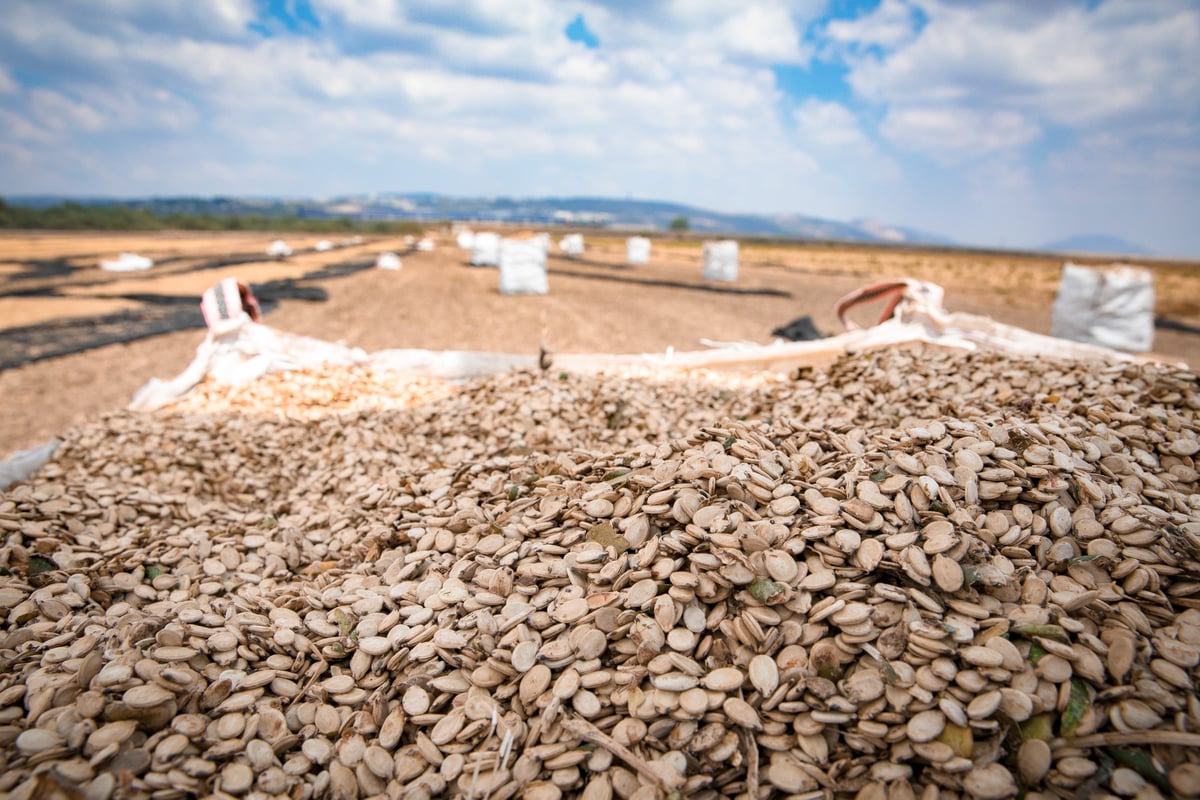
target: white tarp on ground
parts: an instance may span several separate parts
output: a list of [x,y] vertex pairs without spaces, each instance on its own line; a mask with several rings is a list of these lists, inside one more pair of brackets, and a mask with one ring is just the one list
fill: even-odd
[[708,241],[703,244],[703,276],[706,280],[731,282],[736,281],[738,274],[738,242],[734,240],[725,240],[721,241]]
[[333,249],[334,246],[333,243],[327,240],[321,240],[315,244],[314,249],[319,252],[325,252]]
[[565,255],[575,257],[583,255],[585,249],[583,235],[578,233],[574,233],[565,235],[560,242],[560,248]]
[[469,230],[463,230],[458,232],[456,238],[456,243],[459,248],[465,250],[472,250],[474,243],[474,234]]
[[521,239],[504,238],[500,244],[499,268],[500,272],[499,287],[501,294],[548,294],[548,283],[546,265],[546,254],[541,242],[537,238]]
[[132,253],[121,252],[116,260],[101,260],[100,265],[101,269],[113,272],[120,272],[143,271],[153,266],[154,262],[149,258]]
[[500,250],[500,236],[493,232],[479,232],[474,235],[470,263],[474,266],[488,266],[495,267],[499,266]]
[[1155,292],[1152,274],[1146,269],[1120,264],[1105,268],[1085,267],[1068,262],[1064,264],[1058,292],[1053,306],[1051,336],[1132,352],[1148,352],[1153,345]]
[[650,258],[651,244],[650,240],[645,237],[630,237],[627,241],[627,262],[632,265],[648,263]]
[[402,266],[401,260],[396,253],[390,251],[382,253],[377,257],[375,266],[379,269],[392,270],[399,270]]
[[293,251],[291,247],[286,244],[283,240],[274,240],[268,247],[266,252],[268,256],[275,257],[284,257],[292,255]]

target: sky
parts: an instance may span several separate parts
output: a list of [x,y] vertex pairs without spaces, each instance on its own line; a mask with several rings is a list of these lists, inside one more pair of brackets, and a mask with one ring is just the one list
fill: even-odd
[[43,194],[130,197],[189,195],[330,197],[355,193],[429,191],[455,195],[528,197],[590,195],[676,201],[727,212],[785,213],[913,227],[976,246],[1031,247],[1084,232],[1118,236],[1163,255],[1200,257],[1200,3],[1185,0],[546,0],[6,0],[0,36],[0,195]]

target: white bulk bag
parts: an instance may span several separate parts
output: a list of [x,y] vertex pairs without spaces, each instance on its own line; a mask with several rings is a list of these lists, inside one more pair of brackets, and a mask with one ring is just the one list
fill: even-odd
[[703,244],[703,276],[706,280],[731,282],[737,280],[738,270],[738,242],[734,240],[725,240],[717,242],[710,241]]
[[268,247],[266,252],[268,256],[275,257],[284,257],[292,255],[293,251],[283,240],[274,240]]
[[500,254],[500,236],[493,232],[482,232],[474,234],[470,262],[473,266],[498,266]]
[[103,270],[117,272],[143,271],[152,267],[154,262],[150,259],[133,253],[121,252],[116,260],[102,260],[99,265]]
[[500,245],[499,267],[500,271],[499,291],[503,294],[548,294],[548,284],[546,266],[546,254],[541,242],[536,239],[504,239]]
[[584,240],[582,234],[575,233],[565,235],[560,243],[560,248],[565,255],[574,257],[583,255],[584,251]]
[[259,319],[261,313],[257,302],[248,286],[240,282],[235,278],[231,277],[222,280],[202,294],[200,306],[207,326],[215,335],[224,335],[237,330],[245,324]]
[[1154,329],[1154,288],[1152,275],[1147,269],[1123,265],[1101,268],[1085,267],[1068,262],[1064,264],[1059,289],[1053,306],[1051,336],[1131,352],[1146,352],[1152,348]]
[[321,240],[314,245],[314,249],[318,252],[325,252],[333,249],[333,243],[327,240]]
[[545,253],[549,253],[552,247],[552,241],[549,234],[544,232],[536,235],[534,238],[540,245]]
[[379,269],[392,270],[400,270],[402,265],[401,260],[396,253],[388,251],[380,254],[377,258],[375,266]]
[[463,230],[458,233],[456,237],[456,243],[459,248],[465,250],[469,250],[473,249],[474,241],[474,234],[469,230]]
[[56,438],[39,446],[15,452],[0,462],[0,491],[6,490],[15,483],[28,480],[30,476],[39,470],[51,458],[58,447],[63,443]]
[[164,406],[184,396],[206,378],[225,384],[246,384],[272,372],[311,369],[321,366],[352,366],[365,364],[369,358],[363,350],[307,337],[290,335],[252,321],[247,322],[221,335],[211,330],[197,349],[195,358],[184,371],[169,381],[153,378],[136,393],[130,407],[137,410],[153,410]]
[[630,237],[627,241],[627,262],[630,264],[644,264],[648,263],[650,256],[651,243],[647,237]]
[[435,249],[435,245],[432,239],[424,238],[417,242],[416,249],[421,252],[430,252]]

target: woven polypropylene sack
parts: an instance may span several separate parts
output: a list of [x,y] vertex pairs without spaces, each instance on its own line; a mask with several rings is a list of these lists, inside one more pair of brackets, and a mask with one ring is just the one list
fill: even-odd
[[705,242],[703,246],[703,276],[705,280],[732,282],[736,281],[738,273],[738,244],[734,239],[714,242]]
[[1058,293],[1053,306],[1051,335],[1062,338],[1128,352],[1146,352],[1152,348],[1154,329],[1154,292],[1153,277],[1147,269],[1121,265],[1105,268],[1094,268],[1068,263],[1064,265]]
[[584,239],[582,234],[568,234],[560,241],[560,248],[565,255],[572,256],[581,256],[584,252]]
[[499,265],[500,271],[499,289],[502,294],[548,294],[548,283],[546,267],[546,255],[541,243],[535,239],[505,239],[501,241]]
[[495,267],[499,265],[500,247],[500,236],[493,232],[479,232],[474,235],[471,253],[471,264],[475,266],[488,266]]
[[649,239],[644,237],[630,237],[627,241],[627,262],[630,264],[644,264],[648,263],[650,258],[651,244]]

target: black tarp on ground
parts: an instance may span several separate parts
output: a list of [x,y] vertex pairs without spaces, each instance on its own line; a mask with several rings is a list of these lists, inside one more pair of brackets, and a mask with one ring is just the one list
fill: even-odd
[[[102,295],[106,299],[126,299],[141,303],[140,307],[102,315],[59,319],[0,331],[0,371],[45,359],[182,330],[205,328],[198,297],[141,293],[131,293],[124,295]],[[274,280],[251,286],[264,314],[276,308],[281,300],[290,299],[318,302],[328,300],[328,293],[320,287],[300,284],[305,281],[342,277],[373,268],[374,258],[331,264],[294,279]],[[220,267],[266,260],[260,256],[235,256],[230,258],[202,262],[185,272],[206,271]],[[7,292],[2,296],[49,297],[63,296],[57,286]],[[64,266],[56,263],[38,262],[30,271],[42,278]],[[97,284],[92,282],[83,284],[71,283],[71,288]],[[72,297],[85,298],[90,296],[73,293]]]
[[772,330],[771,335],[795,342],[819,340],[826,337],[816,327],[810,315],[804,315],[783,326]]

